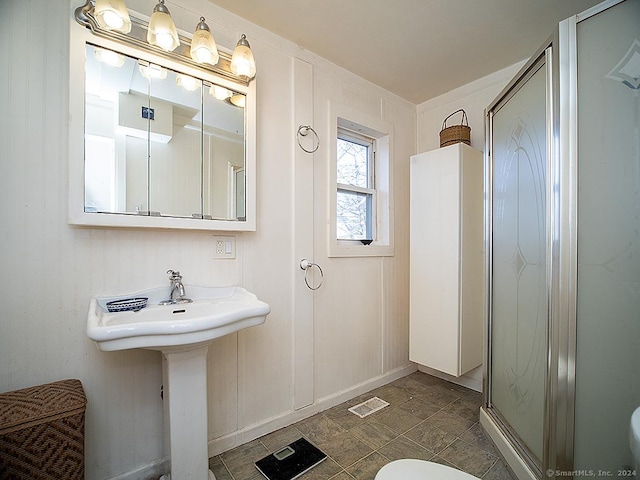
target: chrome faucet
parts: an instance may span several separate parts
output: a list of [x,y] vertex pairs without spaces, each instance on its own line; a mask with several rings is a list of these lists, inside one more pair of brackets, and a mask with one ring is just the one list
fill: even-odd
[[171,283],[170,292],[170,297],[168,300],[164,300],[159,303],[162,305],[174,304],[181,303],[189,303],[193,301],[185,296],[185,290],[184,286],[182,282],[182,277],[179,271],[175,271],[170,269],[166,272],[170,276],[169,278]]

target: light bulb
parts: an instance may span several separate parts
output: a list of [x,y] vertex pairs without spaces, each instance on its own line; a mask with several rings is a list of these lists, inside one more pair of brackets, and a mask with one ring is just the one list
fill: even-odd
[[105,22],[111,29],[118,30],[123,26],[124,22],[121,16],[116,13],[112,11],[104,11],[103,18]]
[[125,62],[125,57],[117,52],[96,47],[94,50],[94,54],[97,60],[108,65],[116,67],[121,67]]
[[219,61],[219,55],[215,41],[207,24],[206,25],[204,17],[200,17],[200,21],[196,27],[191,43],[190,55],[192,59],[199,63],[208,63],[214,65]]
[[157,32],[156,35],[156,41],[157,45],[166,50],[172,50],[173,38],[170,32]]
[[176,84],[184,88],[189,91],[194,91],[201,86],[201,82],[195,78],[184,74],[177,74],[176,79]]
[[167,51],[173,51],[180,44],[176,28],[168,9],[164,4],[164,0],[159,0],[159,2],[155,7],[149,22],[147,34],[147,40],[149,44],[157,46]]
[[149,64],[148,66],[144,65],[139,65],[139,69],[142,76],[149,80],[152,79],[157,79],[162,80],[167,77],[167,70],[157,65],[153,64]]
[[233,53],[231,63],[231,69],[234,74],[238,76],[245,76],[251,79],[256,75],[256,68],[254,58],[248,42],[245,35],[243,33]]
[[124,33],[129,33],[131,30],[131,23],[128,10],[123,0],[96,0],[94,10],[94,15],[99,25],[105,29],[118,31]]
[[229,97],[229,102],[232,104],[237,107],[244,108],[246,104],[246,100],[245,95],[241,94],[234,94]]
[[224,100],[229,97],[231,96],[231,92],[227,89],[221,86],[217,85],[211,85],[209,93],[217,99],[220,100]]
[[211,63],[212,55],[209,49],[202,47],[193,50],[194,61],[195,60],[199,63]]

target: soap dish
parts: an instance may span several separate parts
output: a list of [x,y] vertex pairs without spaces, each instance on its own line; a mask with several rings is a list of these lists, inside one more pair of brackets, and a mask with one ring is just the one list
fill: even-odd
[[131,298],[112,301],[106,304],[108,311],[112,313],[116,312],[133,311],[139,311],[147,306],[148,298],[146,297],[140,297],[136,298]]

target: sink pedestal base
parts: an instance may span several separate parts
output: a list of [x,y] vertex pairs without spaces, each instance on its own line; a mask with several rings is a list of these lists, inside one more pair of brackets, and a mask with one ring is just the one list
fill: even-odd
[[171,473],[160,478],[164,480],[215,480],[215,476],[208,468],[207,378],[206,374],[207,368],[206,359],[209,342],[202,344],[166,348],[162,350],[163,360],[165,427],[165,446],[170,452]]

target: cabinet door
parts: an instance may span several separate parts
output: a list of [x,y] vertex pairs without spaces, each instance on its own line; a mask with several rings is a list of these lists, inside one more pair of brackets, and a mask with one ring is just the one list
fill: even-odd
[[411,250],[410,359],[418,363],[452,375],[458,376],[459,342],[459,271],[460,165],[459,148],[455,145],[412,157],[411,167]]

